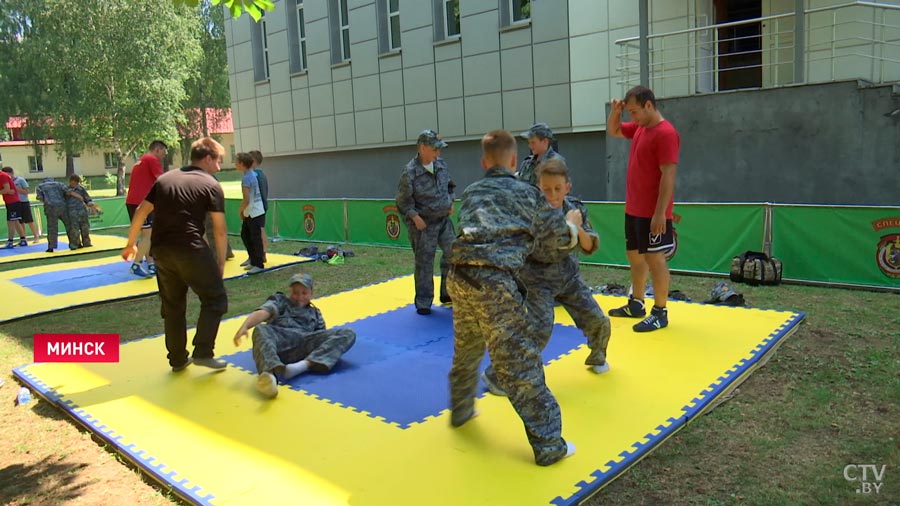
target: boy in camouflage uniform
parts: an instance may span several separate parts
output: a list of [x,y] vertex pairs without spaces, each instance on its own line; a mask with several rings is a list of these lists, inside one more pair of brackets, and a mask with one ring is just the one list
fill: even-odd
[[451,424],[455,427],[461,426],[478,413],[473,409],[478,380],[478,368],[486,346],[496,369],[497,382],[509,393],[510,402],[523,422],[537,465],[550,465],[573,453],[575,447],[562,438],[560,408],[545,382],[541,353],[544,344],[526,319],[528,309],[518,274],[528,254],[539,250],[568,251],[576,244],[580,214],[573,212],[565,217],[550,206],[537,188],[517,180],[513,174],[516,160],[515,139],[505,130],[494,130],[482,138],[484,178],[468,187],[463,195],[459,218],[460,235],[452,245],[450,260],[452,267],[447,286],[454,301],[454,324],[455,348],[452,367],[449,375],[451,395]]
[[[609,371],[606,353],[611,331],[609,318],[605,315],[580,274],[579,259],[573,251],[555,261],[547,262],[530,257],[521,272],[521,278],[527,288],[528,305],[531,310],[528,315],[533,327],[538,330],[543,347],[549,341],[554,322],[554,301],[562,305],[586,336],[590,353],[585,361],[593,372],[600,374]],[[568,195],[571,188],[566,165],[561,159],[549,159],[539,165],[537,170],[539,186],[550,204],[566,213],[574,209],[582,215],[583,221],[578,230],[578,247],[586,254],[593,254],[599,247],[599,238],[588,221],[586,208],[581,201]],[[496,395],[506,395],[496,380],[493,368],[489,367],[483,374],[482,378],[490,391]]]
[[44,212],[47,220],[47,235],[48,247],[47,252],[52,252],[57,248],[58,240],[58,220],[62,221],[67,231],[70,229],[66,200],[67,187],[51,177],[47,177],[37,186],[36,193],[36,198],[43,203]]
[[236,347],[252,328],[253,356],[258,372],[257,389],[264,397],[271,398],[277,396],[277,374],[287,380],[308,371],[324,373],[330,371],[344,353],[352,347],[356,339],[356,333],[350,328],[326,329],[321,311],[311,303],[314,279],[308,274],[295,274],[290,281],[291,294],[287,295],[277,292],[269,297],[256,311],[250,314],[234,336],[234,343]]
[[89,222],[88,215],[88,208],[94,206],[91,198],[85,188],[80,184],[81,178],[76,173],[69,177],[69,186],[66,192],[66,202],[68,210],[69,219],[69,223],[66,228],[69,241],[69,245],[70,249],[76,249],[84,247],[91,247]]
[[536,186],[538,185],[537,178],[536,169],[539,164],[547,160],[554,159],[559,159],[565,162],[565,159],[553,149],[552,145],[553,141],[553,135],[552,131],[546,123],[536,123],[527,131],[520,135],[527,140],[531,154],[523,161],[516,175],[520,180]]
[[433,272],[436,249],[440,247],[442,254],[440,263],[441,273],[440,302],[450,303],[445,282],[449,266],[447,259],[455,234],[452,221],[449,216],[452,212],[455,183],[451,179],[445,161],[440,157],[440,150],[448,145],[433,130],[424,130],[417,139],[417,155],[404,167],[399,181],[396,202],[399,211],[403,217],[415,258],[415,305],[419,315],[430,315],[434,296]]

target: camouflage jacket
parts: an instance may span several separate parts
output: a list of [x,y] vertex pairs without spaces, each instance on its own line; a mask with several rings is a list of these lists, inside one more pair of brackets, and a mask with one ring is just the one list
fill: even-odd
[[[73,188],[68,186],[66,189],[67,194],[66,203],[70,210],[81,211],[87,212],[86,205],[92,202],[92,200],[85,188],[79,184]],[[78,198],[69,196],[72,192],[82,197],[83,200],[79,200]]]
[[396,199],[396,204],[401,214],[408,220],[419,214],[426,222],[439,219],[449,215],[453,202],[455,184],[451,178],[445,162],[442,158],[437,158],[434,163],[434,173],[429,173],[415,156],[404,168],[400,177]]
[[[524,270],[526,280],[551,280],[560,281],[577,275],[579,271],[579,260],[577,254],[579,250],[586,254],[593,254],[599,248],[599,236],[593,229],[589,221],[587,209],[581,201],[574,197],[566,196],[560,212],[564,215],[571,210],[579,210],[582,214],[583,222],[582,227],[592,240],[590,250],[585,250],[579,246],[571,251],[559,250],[555,257],[550,257],[551,262],[541,261],[532,256],[528,257]],[[543,260],[547,260],[546,256]]]
[[266,310],[271,316],[267,323],[269,327],[287,329],[310,333],[325,329],[326,327],[321,311],[312,304],[305,306],[298,305],[288,296],[281,292],[276,292],[269,297],[258,309]]
[[575,243],[563,214],[549,204],[538,188],[518,180],[506,168],[494,167],[487,170],[484,178],[470,185],[463,194],[458,217],[458,236],[451,249],[450,262],[457,265],[488,266],[518,272],[529,255],[541,259],[558,257],[561,249],[566,253],[574,247]]
[[516,175],[519,180],[523,181],[536,186],[538,184],[537,180],[536,169],[540,162],[553,158],[558,158],[565,162],[565,158],[549,147],[548,150],[541,159],[532,154],[525,158],[521,164]]
[[45,206],[52,207],[66,207],[66,193],[68,189],[64,184],[54,180],[41,182],[37,187],[36,192],[36,197],[39,201],[43,202]]

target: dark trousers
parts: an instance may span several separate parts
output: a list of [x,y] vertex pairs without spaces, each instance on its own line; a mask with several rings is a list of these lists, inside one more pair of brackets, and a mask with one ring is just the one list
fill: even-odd
[[51,249],[56,249],[58,242],[58,227],[59,221],[62,221],[64,226],[68,231],[70,227],[67,208],[63,206],[49,206],[45,205],[44,210],[47,221],[46,227],[48,246]]
[[182,365],[188,358],[186,313],[187,293],[188,287],[198,296],[201,305],[193,344],[193,358],[210,358],[214,356],[214,346],[222,315],[227,311],[227,295],[221,273],[210,249],[194,250],[181,247],[161,246],[154,244],[152,248],[152,254],[156,262],[157,270],[157,280],[161,305],[161,315],[164,320],[165,338],[169,362],[173,366]]
[[265,262],[261,231],[264,221],[264,215],[255,218],[245,217],[242,223],[241,233],[241,237],[250,259],[250,265],[262,268]]

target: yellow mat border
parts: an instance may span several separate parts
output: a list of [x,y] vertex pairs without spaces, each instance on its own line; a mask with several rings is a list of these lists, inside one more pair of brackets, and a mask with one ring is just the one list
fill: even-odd
[[[581,504],[645,457],[657,447],[699,416],[712,410],[725,399],[756,370],[764,365],[781,344],[797,330],[799,324],[807,318],[803,312],[753,308],[748,308],[752,311],[771,311],[785,314],[787,319],[755,348],[750,357],[742,359],[682,408],[678,418],[671,417],[629,447],[633,451],[623,451],[618,458],[606,463],[607,471],[596,470],[574,485],[579,490],[567,497],[558,496],[549,503],[559,506]],[[31,387],[44,399],[58,406],[80,425],[96,434],[107,443],[115,447],[119,453],[131,463],[145,471],[163,486],[169,487],[184,500],[195,504],[210,505],[215,498],[212,494],[201,494],[199,486],[191,486],[188,479],[175,480],[176,471],[148,455],[134,444],[123,446],[118,443],[119,436],[115,436],[113,430],[70,401],[64,400],[49,386],[28,371],[26,364],[11,371],[17,378]],[[388,280],[333,294],[338,295],[387,282]],[[152,339],[160,336],[149,336],[142,339]],[[550,362],[559,361],[561,357]]]

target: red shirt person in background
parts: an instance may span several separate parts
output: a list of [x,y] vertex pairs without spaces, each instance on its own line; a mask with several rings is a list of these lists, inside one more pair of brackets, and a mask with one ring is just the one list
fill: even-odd
[[[669,290],[670,276],[665,253],[674,246],[672,218],[676,172],[680,143],[679,135],[673,125],[664,119],[656,107],[655,97],[651,89],[637,85],[627,93],[624,100],[612,99],[607,125],[607,132],[615,137],[631,139],[626,182],[625,231],[627,256],[630,266],[633,290],[627,305],[609,311],[610,316],[644,318],[632,328],[639,332],[653,331],[668,326],[668,317],[666,303]],[[654,305],[648,317],[643,301],[648,272],[654,285]],[[623,123],[620,116],[626,109],[632,121]]]
[[2,194],[6,210],[7,220],[8,237],[7,248],[13,248],[16,244],[14,240],[17,231],[21,239],[19,245],[22,246],[27,246],[24,228],[21,222],[21,217],[19,204],[20,200],[19,195],[12,177],[9,173],[0,171],[0,194]]
[[[126,199],[126,206],[130,219],[133,220],[137,208],[147,195],[159,176],[163,174],[162,161],[168,150],[167,144],[159,140],[155,140],[149,145],[148,152],[141,156],[140,160],[133,166]],[[151,235],[153,220],[152,212],[142,224],[137,253],[134,257],[130,272],[138,276],[147,277],[156,275],[156,266],[149,252],[151,244]],[[141,265],[145,259],[147,264],[146,269]]]

